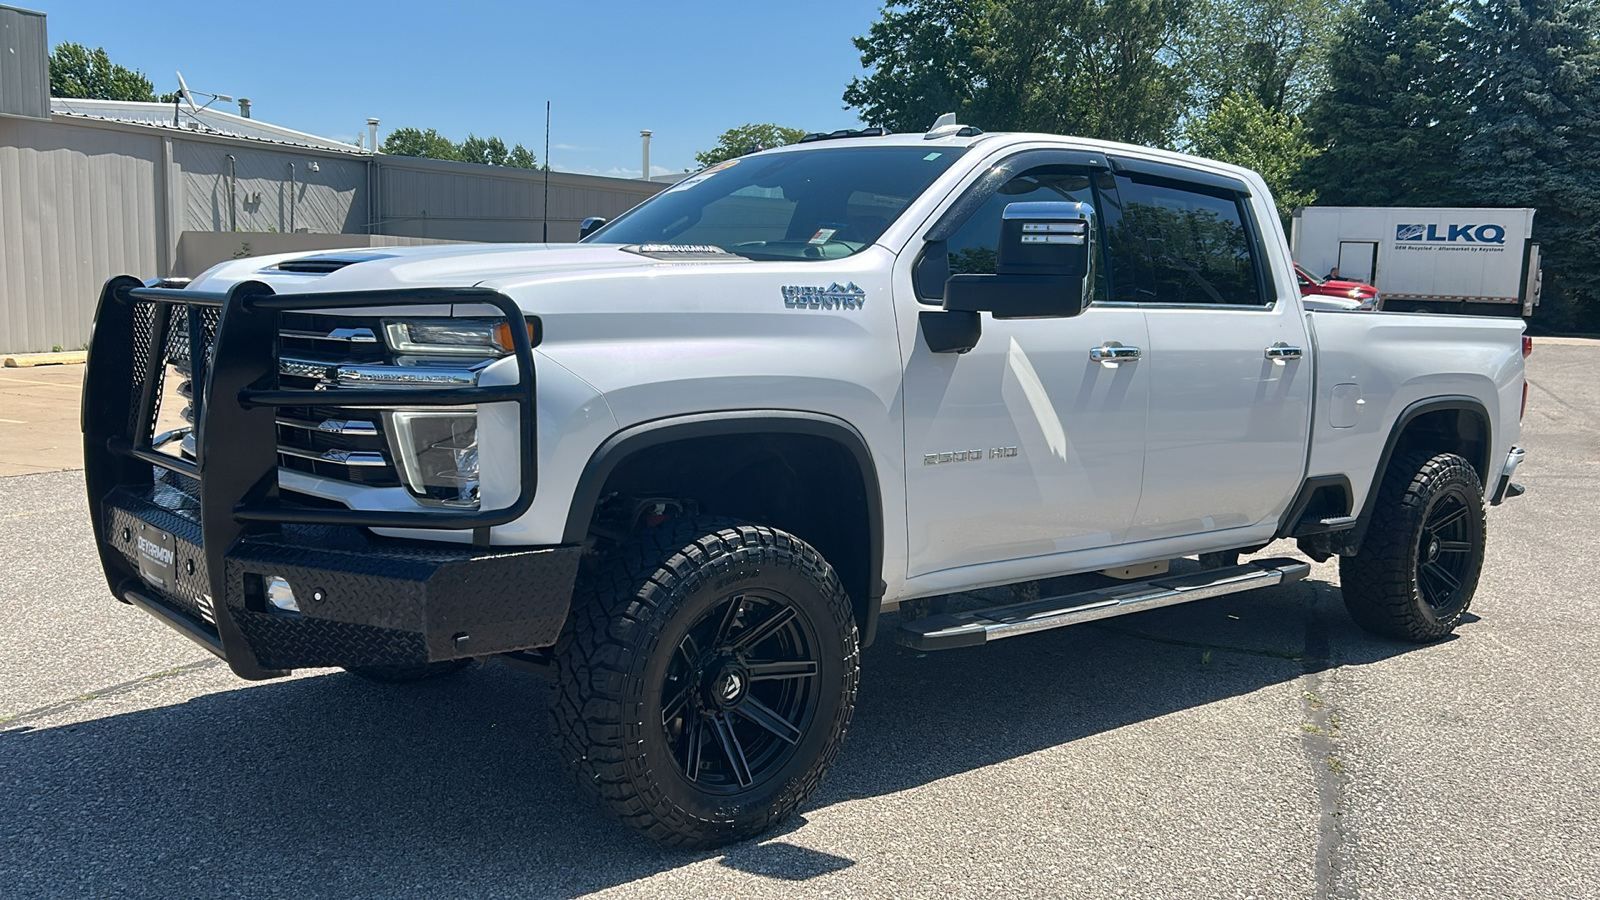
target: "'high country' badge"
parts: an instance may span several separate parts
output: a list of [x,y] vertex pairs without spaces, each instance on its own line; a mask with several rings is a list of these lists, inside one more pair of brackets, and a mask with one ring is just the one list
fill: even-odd
[[852,282],[844,286],[833,283],[826,288],[807,286],[785,286],[781,288],[785,306],[792,309],[834,310],[839,309],[852,310],[864,308],[865,298],[865,291]]

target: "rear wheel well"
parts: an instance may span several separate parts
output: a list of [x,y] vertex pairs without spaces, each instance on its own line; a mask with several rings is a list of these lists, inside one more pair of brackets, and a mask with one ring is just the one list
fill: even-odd
[[[624,457],[606,475],[588,524],[590,532],[605,533],[611,530],[597,519],[633,499],[673,499],[703,514],[730,517],[787,531],[811,545],[833,566],[852,601],[864,643],[876,621],[872,613],[880,598],[881,540],[875,477],[864,472],[857,453],[828,436],[802,433],[738,433],[686,437],[648,445]],[[648,518],[627,525],[649,525]]]
[[[1455,453],[1465,458],[1474,469],[1481,484],[1488,485],[1490,438],[1487,422],[1480,411],[1461,408],[1449,408],[1423,412],[1406,423],[1388,457],[1389,461],[1398,461],[1414,454],[1424,452],[1430,457],[1442,453]],[[1378,472],[1373,489],[1380,483],[1384,473]]]
[[1467,460],[1485,491],[1489,491],[1491,441],[1492,437],[1486,412],[1470,398],[1432,400],[1411,408],[1404,414],[1381,459],[1362,506],[1359,522],[1353,530],[1331,534],[1329,549],[1343,556],[1359,554],[1371,523],[1380,487],[1390,467],[1399,461],[1414,458],[1419,455],[1429,458],[1445,453],[1457,454]]

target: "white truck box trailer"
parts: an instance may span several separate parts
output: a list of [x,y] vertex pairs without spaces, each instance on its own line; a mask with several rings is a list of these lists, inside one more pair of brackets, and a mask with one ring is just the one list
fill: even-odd
[[1319,277],[1337,266],[1341,280],[1366,282],[1378,287],[1382,310],[1422,311],[1529,317],[1539,301],[1539,246],[1530,240],[1535,209],[1517,208],[1313,207],[1296,209],[1292,224],[1291,244],[1296,261]]

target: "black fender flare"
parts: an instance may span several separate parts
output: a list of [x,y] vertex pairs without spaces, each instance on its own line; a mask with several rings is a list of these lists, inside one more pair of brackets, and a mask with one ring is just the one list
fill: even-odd
[[594,451],[583,470],[574,489],[563,536],[564,545],[584,542],[602,491],[612,472],[625,460],[652,447],[687,439],[746,434],[789,434],[826,438],[846,450],[857,464],[868,506],[869,547],[867,590],[860,609],[861,645],[869,645],[874,637],[886,584],[883,580],[884,526],[881,487],[873,457],[865,437],[848,421],[829,415],[795,410],[751,409],[681,415],[641,422],[616,431]]
[[1449,395],[1416,401],[1406,407],[1397,418],[1387,438],[1372,480],[1366,492],[1356,526],[1342,535],[1342,552],[1352,555],[1359,552],[1370,523],[1381,484],[1401,437],[1412,421],[1427,413],[1450,410],[1467,411],[1479,416],[1484,424],[1486,459],[1468,461],[1476,466],[1481,465],[1483,474],[1486,479],[1492,466],[1494,420],[1490,415],[1486,406],[1477,398],[1466,395]]

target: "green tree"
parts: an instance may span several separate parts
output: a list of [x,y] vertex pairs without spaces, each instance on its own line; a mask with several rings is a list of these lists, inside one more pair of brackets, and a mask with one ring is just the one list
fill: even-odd
[[[511,148],[503,165],[513,168],[532,169],[539,168],[535,155],[519,143]],[[544,167],[548,168],[548,161]]]
[[486,139],[480,138],[470,132],[468,136],[458,147],[459,156],[463,161],[488,165],[503,165],[509,153],[503,142],[497,137],[492,136]]
[[461,161],[461,153],[457,145],[431,128],[425,130],[408,127],[394,130],[387,135],[382,146],[382,153],[393,155]]
[[1324,86],[1327,45],[1342,11],[1351,0],[1197,0],[1176,49],[1194,107],[1203,113],[1215,110],[1230,93],[1255,97],[1265,109],[1300,114]]
[[1295,116],[1270,108],[1254,93],[1234,93],[1225,96],[1208,115],[1189,121],[1184,134],[1186,149],[1196,154],[1250,168],[1261,174],[1272,191],[1280,215],[1287,221],[1296,207],[1310,204],[1316,198],[1314,193],[1300,189],[1295,183],[1299,172],[1313,151],[1305,129]]
[[470,133],[462,143],[456,144],[433,129],[408,128],[395,129],[386,137],[381,152],[392,155],[459,161],[516,168],[537,168],[535,156],[519,143],[508,150],[503,141],[495,136],[480,138]]
[[864,121],[904,133],[925,130],[943,112],[953,112],[965,121],[970,121],[973,92],[979,81],[978,47],[985,39],[985,14],[994,4],[969,0],[913,0],[886,4],[880,20],[871,26],[867,35],[852,39],[869,74],[852,79],[843,96],[846,105],[856,108]]
[[1327,89],[1311,103],[1304,117],[1316,155],[1308,157],[1302,171],[1300,187],[1315,192],[1321,201],[1336,205],[1450,205],[1458,201],[1452,192],[1469,106],[1459,87],[1465,76],[1459,69],[1464,34],[1459,0],[1365,0],[1339,26],[1329,53]]
[[808,133],[803,129],[785,127],[773,124],[747,124],[725,131],[718,139],[717,145],[711,149],[694,155],[698,166],[703,168],[746,154],[753,148],[768,149],[795,143]]
[[1467,33],[1463,80],[1473,112],[1462,144],[1457,181],[1459,196],[1474,198],[1474,205],[1536,208],[1534,239],[1542,242],[1545,297],[1535,322],[1550,330],[1600,331],[1600,268],[1593,251],[1600,246],[1600,49],[1596,39],[1597,13],[1591,0],[1477,0],[1466,8]]
[[82,44],[62,41],[49,56],[51,97],[156,102],[173,102],[175,94],[157,95],[150,80],[140,71],[112,63],[103,47],[98,47],[91,51]]
[[941,112],[955,112],[961,121],[987,129],[1059,132],[1159,145],[1169,141],[1184,92],[1173,54],[1191,0],[908,0],[891,4],[865,36],[854,39],[868,74],[852,80],[843,97],[866,121],[898,131],[925,130]]

